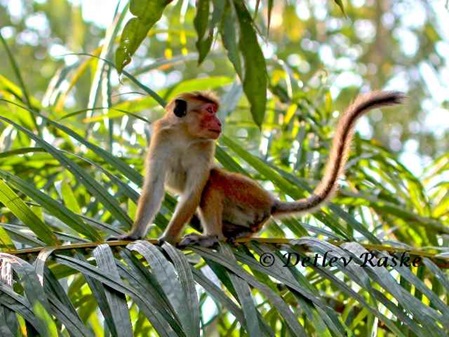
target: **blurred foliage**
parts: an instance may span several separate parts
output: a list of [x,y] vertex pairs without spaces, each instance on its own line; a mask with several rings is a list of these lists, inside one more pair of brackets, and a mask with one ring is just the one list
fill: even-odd
[[[0,1],[0,101],[0,245],[0,335],[125,336],[137,335],[188,336],[238,335],[267,336],[447,336],[449,329],[448,267],[449,219],[449,157],[447,153],[448,132],[442,115],[447,112],[447,66],[448,32],[443,23],[449,14],[442,4],[416,1],[248,1],[199,1],[199,8],[187,0],[168,3],[161,18],[151,28],[119,77],[114,65],[115,53],[123,38],[120,34],[129,21],[127,2],[114,3],[107,28],[86,20],[76,1]],[[360,125],[363,136],[357,135],[341,191],[329,206],[311,215],[274,221],[260,233],[263,239],[234,248],[224,245],[215,250],[195,248],[185,254],[168,245],[158,248],[147,242],[99,244],[104,238],[125,232],[131,225],[142,180],[143,158],[150,133],[148,124],[160,116],[166,101],[183,91],[215,89],[223,99],[219,115],[225,123],[225,135],[220,139],[216,159],[222,167],[253,177],[282,199],[297,199],[308,195],[321,176],[337,115],[359,92],[382,88],[406,91],[410,98],[406,106],[371,113]],[[374,251],[379,259],[394,251],[422,258],[419,267],[362,267],[339,263],[333,267],[284,267],[286,252],[323,258],[327,251],[340,260],[359,257],[365,250]],[[169,194],[148,235],[156,239],[167,225],[176,201]],[[273,266],[264,268],[259,261],[265,252],[275,255]],[[248,72],[259,79],[266,75],[266,84],[244,83]],[[88,3],[100,12],[109,12],[101,1]],[[409,163],[420,154],[426,169]],[[267,87],[267,102],[253,101]],[[262,50],[264,62],[252,62]],[[151,1],[133,2],[145,9]]]

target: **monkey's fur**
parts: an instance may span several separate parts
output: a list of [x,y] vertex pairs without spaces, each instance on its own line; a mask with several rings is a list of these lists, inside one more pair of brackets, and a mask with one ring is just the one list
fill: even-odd
[[216,115],[219,105],[218,99],[210,93],[197,92],[182,94],[167,105],[165,116],[154,123],[152,136],[147,157],[144,187],[138,203],[137,216],[131,231],[118,238],[135,240],[145,236],[148,224],[152,222],[160,207],[164,194],[164,186],[181,196],[175,212],[160,241],[177,242],[186,223],[198,212],[203,230],[203,235],[192,234],[185,236],[178,245],[199,244],[203,246],[212,246],[219,240],[234,240],[238,238],[249,237],[258,232],[271,217],[309,212],[316,210],[332,197],[337,188],[337,180],[343,173],[357,119],[371,109],[399,104],[404,98],[403,93],[378,91],[359,96],[346,110],[339,119],[322,180],[309,197],[294,202],[284,202],[277,199],[250,178],[215,167],[213,162],[216,140],[221,132],[221,124]]

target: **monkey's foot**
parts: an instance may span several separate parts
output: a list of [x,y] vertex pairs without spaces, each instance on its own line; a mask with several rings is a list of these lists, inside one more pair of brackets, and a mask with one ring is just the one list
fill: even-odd
[[208,236],[195,234],[190,234],[185,236],[184,236],[178,245],[179,248],[182,248],[193,245],[196,245],[207,248],[210,248],[218,244],[219,240],[217,235],[212,235]]
[[121,241],[119,240],[128,241],[133,241],[137,240],[142,239],[142,237],[138,235],[130,234],[126,233],[118,236],[112,236],[107,238],[106,240],[109,241]]
[[164,234],[162,236],[158,238],[158,245],[161,246],[166,242],[171,244],[174,245],[177,240],[177,238],[170,235]]

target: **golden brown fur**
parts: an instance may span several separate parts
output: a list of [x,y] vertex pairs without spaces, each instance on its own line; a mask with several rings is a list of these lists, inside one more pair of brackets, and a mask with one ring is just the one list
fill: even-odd
[[154,129],[147,157],[145,181],[138,207],[136,219],[131,231],[119,238],[124,239],[137,239],[145,236],[147,225],[152,222],[161,204],[164,192],[164,186],[181,196],[173,216],[160,240],[175,243],[179,238],[184,226],[198,210],[203,230],[203,235],[190,234],[181,241],[180,246],[196,243],[206,246],[214,245],[217,240],[230,240],[250,236],[259,231],[271,216],[309,212],[315,210],[332,197],[337,188],[337,181],[343,172],[350,147],[355,123],[358,118],[371,109],[400,103],[404,96],[397,92],[375,92],[358,97],[343,114],[339,120],[332,145],[330,156],[321,181],[310,197],[293,202],[283,202],[276,199],[256,182],[242,175],[225,171],[214,166],[213,161],[216,140],[221,132],[221,124],[216,115],[219,106],[218,99],[210,93],[193,92],[181,95],[167,105],[165,116],[154,123]]

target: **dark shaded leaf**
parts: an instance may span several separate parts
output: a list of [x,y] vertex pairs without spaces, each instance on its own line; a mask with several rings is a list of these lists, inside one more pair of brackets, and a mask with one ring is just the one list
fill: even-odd
[[267,76],[265,59],[258,41],[251,17],[243,2],[239,0],[235,0],[234,4],[240,26],[239,49],[242,54],[244,62],[243,89],[248,100],[251,106],[251,113],[256,125],[261,126],[265,115],[266,103]]
[[213,27],[210,28],[209,32],[210,33],[206,35],[209,24],[210,8],[210,4],[211,0],[198,0],[196,4],[197,8],[196,15],[194,19],[194,26],[197,32],[198,39],[197,40],[196,45],[199,55],[198,63],[201,64],[204,60],[208,53],[209,53],[213,38]]

